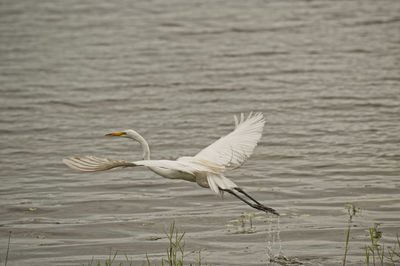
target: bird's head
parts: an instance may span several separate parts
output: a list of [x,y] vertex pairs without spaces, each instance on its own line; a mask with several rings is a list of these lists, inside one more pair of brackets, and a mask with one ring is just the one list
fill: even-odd
[[119,132],[111,133],[105,135],[105,136],[122,137],[130,138],[138,141],[139,138],[141,138],[140,134],[135,131],[131,129],[130,129],[123,131]]
[[122,137],[129,138],[134,140],[138,142],[142,147],[143,151],[143,156],[142,154],[143,160],[150,160],[150,152],[149,147],[147,142],[140,134],[135,131],[131,129],[129,129],[124,131],[106,134],[105,136]]
[[107,136],[113,136],[124,137],[125,135],[125,138],[127,134],[126,131],[123,131],[119,132],[111,133],[104,135]]

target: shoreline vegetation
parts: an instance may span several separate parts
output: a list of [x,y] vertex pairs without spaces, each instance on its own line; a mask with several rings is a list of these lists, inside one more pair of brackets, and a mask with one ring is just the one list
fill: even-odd
[[[369,241],[364,245],[363,249],[365,261],[365,266],[390,265],[394,265],[392,266],[400,265],[400,241],[399,234],[396,234],[396,243],[392,246],[385,245],[383,242],[383,233],[378,227],[382,224],[376,222],[373,226],[364,231],[368,232],[367,233],[367,237]],[[345,242],[345,249],[343,259],[343,266],[345,266],[347,261],[347,255],[350,248],[350,239],[351,229],[354,225],[353,222],[353,218],[357,216],[360,211],[360,208],[358,208],[352,203],[347,202],[345,207],[348,213],[348,223]]]
[[[189,252],[185,251],[185,244],[184,237],[186,233],[185,232],[181,233],[178,230],[175,225],[175,221],[173,221],[170,226],[169,231],[165,233],[167,237],[168,241],[168,245],[166,249],[166,258],[161,258],[160,264],[151,261],[146,252],[144,263],[142,262],[141,266],[150,266],[154,265],[169,266],[182,266],[186,265],[193,266],[208,266],[208,264],[202,262],[201,250],[197,251],[191,251]],[[116,251],[112,254],[110,254],[108,259],[102,263],[101,261],[94,262],[94,258],[86,264],[82,264],[82,266],[122,266],[134,266],[133,261],[125,255],[126,262],[120,262],[117,264],[113,264],[118,254],[118,251]],[[197,259],[195,263],[184,264],[185,258],[196,253],[198,253]]]
[[[208,266],[208,263],[203,261],[201,250],[195,251],[189,251],[185,250],[185,238],[186,232],[179,232],[174,222],[170,223],[169,231],[165,233],[168,240],[165,256],[159,263],[151,261],[147,252],[141,266],[154,266],[158,265],[165,266]],[[374,223],[373,227],[367,228],[367,243],[363,246],[364,261],[366,266],[400,265],[400,239],[399,234],[396,234],[396,242],[391,245],[384,243],[383,238],[383,232],[379,230],[380,223]],[[272,220],[268,219],[263,222],[270,223],[266,241],[267,242],[266,255],[267,259],[266,264],[269,265],[276,263],[283,265],[301,265],[302,263],[296,258],[288,258],[283,255],[279,235],[279,220],[277,220],[277,226],[272,230],[271,228]],[[257,232],[253,222],[256,218],[254,213],[243,213],[238,220],[233,220],[227,225],[229,233],[240,234],[249,234]],[[354,219],[361,210],[351,203],[346,203],[345,208],[348,214],[347,227],[342,265],[345,266],[349,258],[350,242],[352,233],[351,229],[356,226],[354,223]],[[94,257],[87,263],[81,266],[135,266],[132,259],[125,255],[125,262],[116,261],[119,251],[111,252],[107,260],[96,260]],[[4,266],[7,266],[9,255],[12,250],[11,240],[12,236],[12,230],[9,234],[7,248],[4,255]],[[271,235],[273,241],[280,243],[272,243],[279,245],[279,249],[278,254],[274,254],[271,248]],[[186,263],[188,259],[196,262]]]

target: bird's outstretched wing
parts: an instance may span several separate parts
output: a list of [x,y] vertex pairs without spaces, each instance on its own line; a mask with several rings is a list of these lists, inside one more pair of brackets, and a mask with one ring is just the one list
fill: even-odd
[[113,168],[122,167],[133,167],[137,165],[134,163],[121,160],[117,160],[105,158],[100,158],[93,156],[86,156],[81,158],[73,157],[63,159],[63,163],[73,169],[77,170],[90,172],[97,171],[101,171],[108,170]]
[[253,151],[261,137],[265,121],[262,113],[250,113],[248,117],[245,119],[243,112],[240,117],[234,116],[235,124],[235,129],[230,133],[222,137],[207,147],[202,150],[196,155],[193,157],[212,162],[224,166],[241,166],[253,152]]

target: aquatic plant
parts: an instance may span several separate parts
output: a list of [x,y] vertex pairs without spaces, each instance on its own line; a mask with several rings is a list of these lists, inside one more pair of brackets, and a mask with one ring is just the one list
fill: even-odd
[[398,233],[397,236],[397,242],[394,247],[389,246],[385,251],[385,245],[379,243],[383,236],[383,232],[379,230],[380,223],[374,223],[374,226],[368,229],[367,231],[369,235],[370,244],[365,246],[365,260],[367,266],[380,264],[382,266],[391,264],[395,266],[400,264],[400,241]]
[[[184,258],[188,255],[185,252],[185,243],[183,239],[185,235],[185,232],[179,233],[175,226],[175,222],[172,222],[170,226],[169,232],[166,233],[168,241],[169,241],[167,251],[166,249],[167,255],[167,259],[162,258],[161,263],[162,266],[184,266]],[[198,252],[198,257],[197,264],[188,264],[191,266],[202,266],[201,249]],[[146,258],[148,266],[151,266],[147,255]],[[196,253],[193,251],[188,254]],[[207,266],[207,262],[206,264],[203,266]]]
[[255,213],[249,212],[248,213],[242,212],[242,213],[239,218],[239,219],[230,220],[228,224],[226,225],[228,232],[231,232],[235,234],[244,234],[248,233],[248,234],[257,232],[256,231],[256,227],[254,225],[254,219],[256,218]]
[[12,231],[9,231],[9,234],[7,248],[5,258],[4,266],[7,266],[8,259],[10,248],[11,241],[11,237]]
[[400,241],[399,236],[400,235],[396,234],[397,241],[394,247],[388,247],[388,252],[387,259],[394,265],[392,266],[399,265],[400,265]]
[[[168,247],[166,248],[166,252],[167,258],[161,258],[161,266],[184,266],[184,258],[187,257],[188,253],[185,253],[185,244],[184,237],[186,233],[179,233],[175,225],[175,222],[172,222],[170,226],[169,230],[166,234],[168,241]],[[103,264],[99,261],[97,261],[97,264],[93,264],[94,258],[86,265],[89,266],[112,266],[117,256],[117,251],[113,253],[110,253],[109,257]],[[202,261],[201,250],[199,250],[198,254],[197,263],[194,264],[190,263],[189,266],[206,266],[209,264],[203,264]],[[121,262],[116,266],[124,266],[126,265],[133,266],[133,263],[125,254],[126,262]],[[147,266],[158,265],[152,263],[147,253],[146,254],[146,261],[142,263],[142,266]],[[188,254],[198,253],[194,251],[193,251]]]
[[[105,261],[104,262],[104,266],[112,266],[117,256],[118,252],[119,251],[115,251],[113,254],[110,250],[110,253],[109,258]],[[118,266],[127,266],[125,265],[133,266],[133,261],[128,258],[126,254],[125,256],[126,260],[127,261],[125,262],[130,264],[125,264],[122,262],[119,263]],[[97,264],[93,265],[94,259],[94,257],[92,257],[91,261],[86,265],[91,266],[102,266],[102,263],[99,261],[97,261]],[[85,266],[84,264],[81,266]]]
[[[175,222],[173,222],[170,227],[169,233],[166,233],[167,237],[169,241],[169,246],[167,249],[167,259],[162,259],[161,262],[162,266],[167,265],[172,266],[177,265],[182,266],[183,264],[184,259],[185,255],[184,253],[185,243],[186,242],[182,241],[184,236],[185,236],[185,232],[179,234],[175,227]],[[180,254],[180,259],[178,255],[178,254]]]
[[345,249],[343,260],[343,266],[347,265],[346,264],[347,255],[349,248],[349,244],[350,234],[352,223],[353,217],[358,213],[359,209],[355,207],[355,205],[349,202],[347,202],[345,207],[347,210],[349,216],[348,221],[348,227],[346,236]]
[[[400,265],[400,239],[397,233],[397,243],[392,247],[390,246],[385,249],[385,246],[381,241],[383,237],[383,232],[379,230],[380,223],[374,223],[374,226],[367,230],[370,243],[364,247],[365,255],[365,260],[366,266],[387,265],[394,265],[392,266]],[[345,209],[346,208],[349,216],[348,220],[348,224],[345,243],[345,249],[343,259],[343,266],[346,264],[347,255],[350,245],[350,235],[353,219],[360,210],[359,208],[356,208],[354,204],[350,203],[346,203]]]

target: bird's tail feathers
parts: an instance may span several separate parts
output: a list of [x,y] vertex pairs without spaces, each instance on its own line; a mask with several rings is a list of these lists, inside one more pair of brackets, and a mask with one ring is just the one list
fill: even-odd
[[223,195],[223,191],[220,189],[228,189],[230,190],[235,188],[238,187],[234,182],[222,175],[218,175],[211,174],[207,175],[207,178],[208,184],[211,190],[217,194]]

